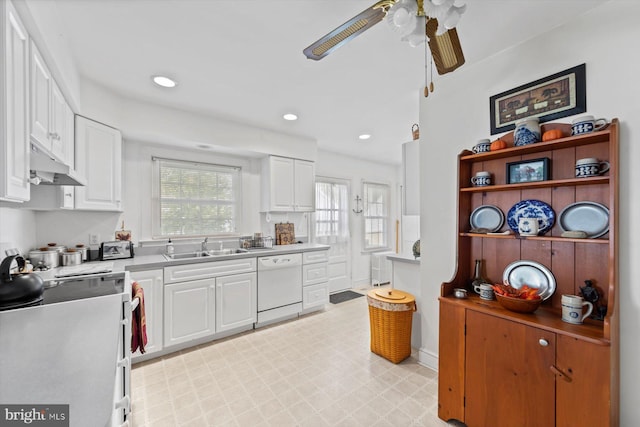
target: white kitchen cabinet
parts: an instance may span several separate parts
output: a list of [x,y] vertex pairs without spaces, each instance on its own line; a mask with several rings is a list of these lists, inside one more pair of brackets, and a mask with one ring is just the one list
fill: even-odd
[[75,209],[80,210],[115,211],[122,211],[122,137],[119,130],[94,121],[78,115],[75,120],[76,152],[75,170],[87,179],[87,185],[75,188]]
[[62,93],[54,80],[48,67],[35,43],[31,40],[30,49],[30,105],[30,133],[31,141],[46,152],[63,163],[67,164],[68,158],[74,154],[65,152],[66,147],[64,139],[66,122],[65,113],[68,105]]
[[[154,270],[130,272],[131,279],[135,281],[143,288],[144,294],[146,323],[147,343],[145,347],[145,355],[160,351],[163,347],[163,301],[164,297],[163,284],[163,269],[156,269]],[[143,355],[138,350],[131,355],[134,360]]]
[[216,278],[216,333],[232,330],[244,326],[251,325],[257,321],[257,274],[255,273],[238,274],[229,276],[225,276]]
[[303,252],[303,295],[302,312],[305,313],[321,309],[329,302],[328,251],[321,251]]
[[21,202],[29,200],[30,194],[29,171],[29,132],[28,121],[29,113],[28,109],[29,103],[29,37],[11,2],[3,1],[0,7],[0,20],[3,24],[3,30],[0,36],[2,53],[0,57],[0,75],[4,76],[0,81],[0,120],[2,124],[0,132],[0,200],[15,201]]
[[263,210],[277,212],[306,212],[315,210],[315,167],[314,162],[275,156],[269,156],[263,160],[262,166],[263,200]]
[[164,285],[164,344],[168,347],[215,334],[215,278],[203,279]]
[[420,149],[419,140],[404,143],[402,147],[403,185],[403,215],[420,215]]

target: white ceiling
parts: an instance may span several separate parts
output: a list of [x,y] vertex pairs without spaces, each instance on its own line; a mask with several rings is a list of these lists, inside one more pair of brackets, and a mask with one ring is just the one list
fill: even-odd
[[[373,4],[375,0],[57,0],[61,37],[67,40],[81,77],[96,81],[121,95],[180,109],[208,114],[258,127],[317,140],[319,148],[384,163],[400,163],[402,143],[411,139],[411,126],[418,121],[419,104],[425,81],[425,47],[411,48],[384,20],[319,62],[306,59],[301,50],[320,37]],[[597,6],[608,0],[457,0],[457,4],[467,4],[467,9],[457,28],[466,60],[464,67],[564,23],[576,14]],[[161,89],[151,84],[150,75],[164,74],[174,77],[180,84],[173,90]],[[285,122],[281,117],[284,112],[294,112],[300,116],[297,122]],[[363,133],[373,134],[373,138],[363,143],[356,137]],[[435,75],[435,91],[439,80],[448,77]]]

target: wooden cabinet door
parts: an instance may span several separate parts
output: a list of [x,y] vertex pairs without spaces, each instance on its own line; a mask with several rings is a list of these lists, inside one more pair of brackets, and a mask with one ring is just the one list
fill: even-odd
[[610,402],[611,396],[611,370],[609,353],[611,350],[610,346],[597,345],[566,336],[559,336],[557,344],[557,359],[556,368],[565,375],[558,375],[556,379],[556,388],[557,404],[556,427],[604,427],[618,424],[611,422],[610,416],[618,417],[616,413],[612,415]]
[[210,336],[215,333],[215,278],[165,285],[164,288],[164,346],[169,346],[186,342],[199,338]]
[[555,361],[555,334],[546,331],[478,312],[468,310],[466,322],[465,407],[465,421],[468,427],[534,427],[553,426],[555,422],[555,376],[549,368]]
[[253,324],[257,321],[257,273],[250,273],[220,277],[216,278],[216,332],[222,332]]
[[446,303],[440,303],[439,327],[438,386],[438,417],[446,421],[454,419],[463,422],[465,421],[464,402],[465,393],[464,384],[465,348],[465,309]]

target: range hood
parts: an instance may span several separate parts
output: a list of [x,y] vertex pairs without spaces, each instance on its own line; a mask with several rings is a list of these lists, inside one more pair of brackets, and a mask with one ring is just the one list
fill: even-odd
[[67,165],[55,160],[44,153],[39,151],[36,147],[32,146],[30,157],[30,180],[32,184],[39,185],[59,185],[82,186],[86,185],[86,179],[81,177]]

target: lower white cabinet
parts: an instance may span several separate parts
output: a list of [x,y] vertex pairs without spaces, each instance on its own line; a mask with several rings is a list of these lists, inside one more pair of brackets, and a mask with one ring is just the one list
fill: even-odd
[[234,275],[216,278],[216,333],[222,332],[253,324],[257,321],[257,273],[250,273]]
[[327,251],[315,251],[313,252],[305,252],[303,255],[303,312],[314,311],[322,308],[325,304],[329,303],[328,263],[328,255]]
[[[162,350],[163,346],[163,302],[164,298],[163,285],[163,269],[134,272],[130,273],[131,279],[137,282],[143,289],[144,293],[147,343],[145,347],[145,354],[151,354]],[[142,355],[138,350],[131,355],[134,360]]]
[[215,278],[204,279],[164,285],[164,346],[170,346],[209,336],[215,334]]

